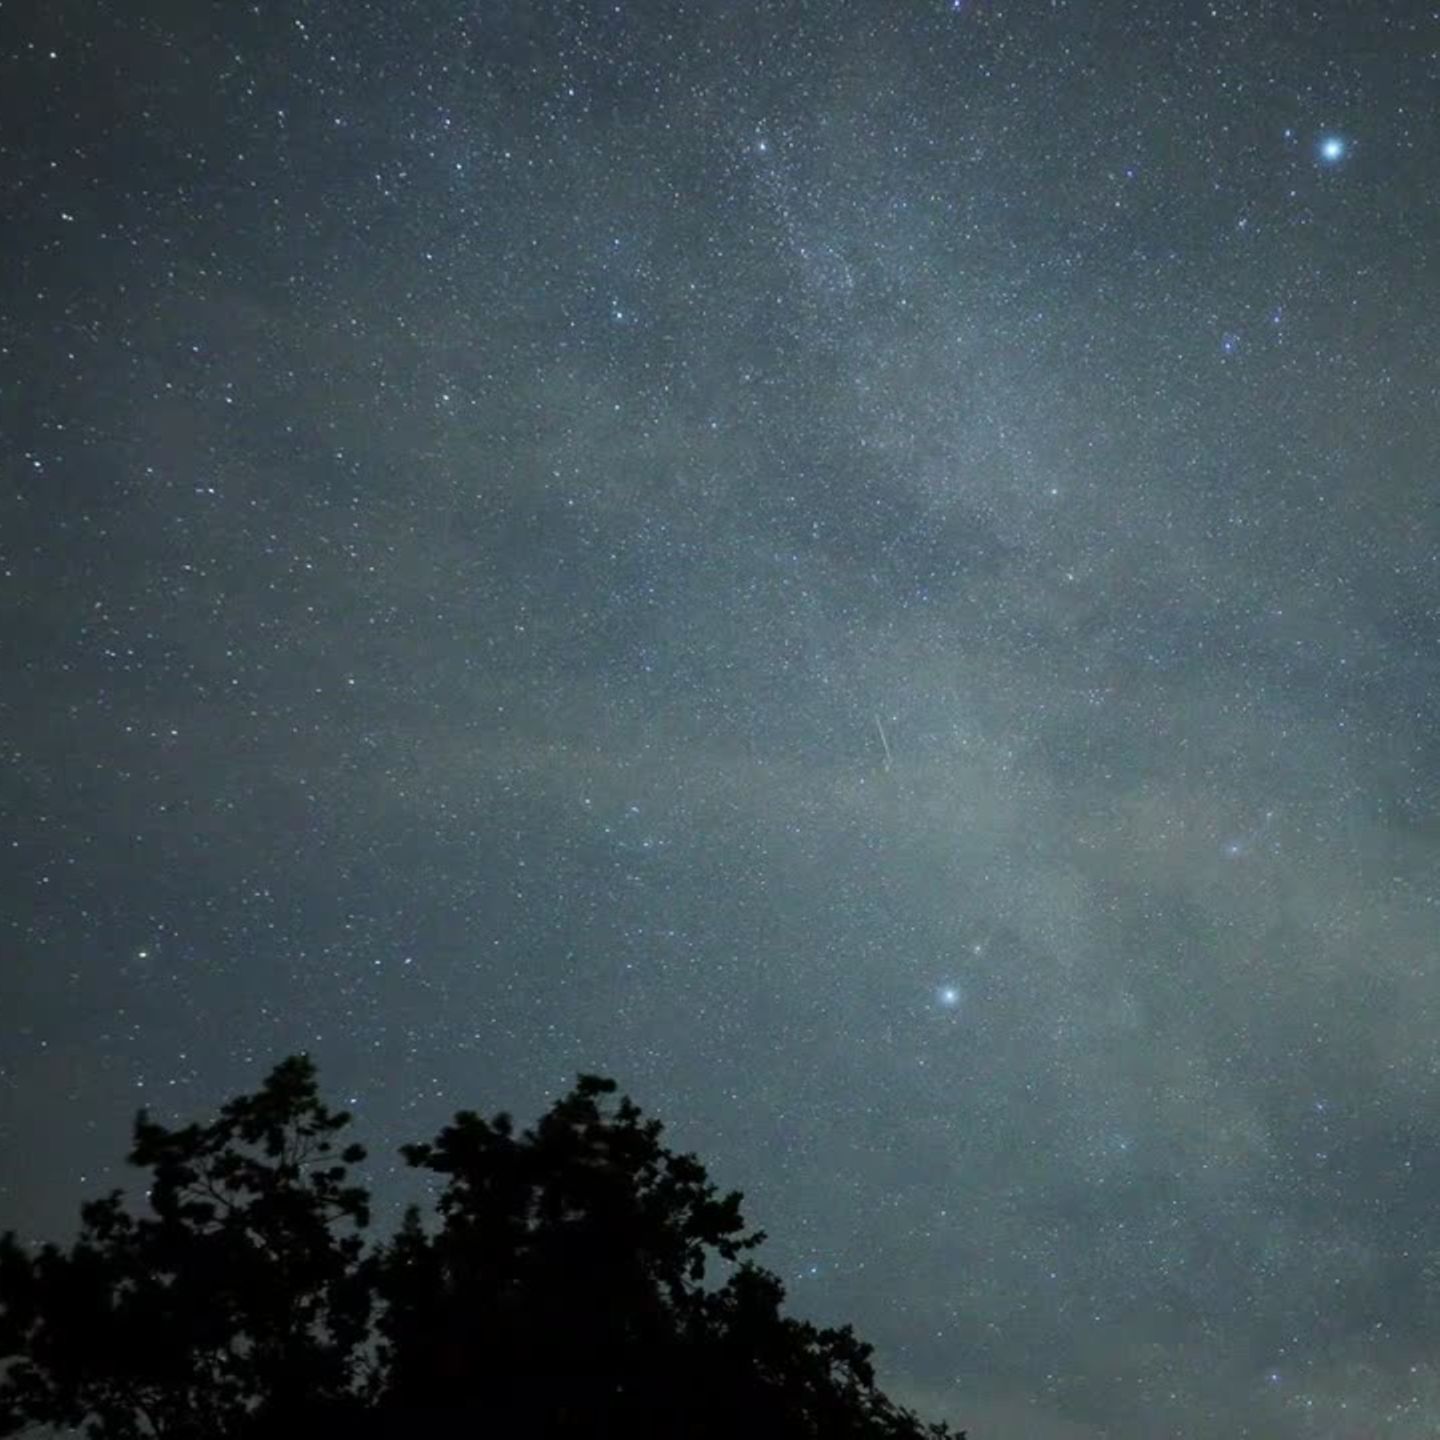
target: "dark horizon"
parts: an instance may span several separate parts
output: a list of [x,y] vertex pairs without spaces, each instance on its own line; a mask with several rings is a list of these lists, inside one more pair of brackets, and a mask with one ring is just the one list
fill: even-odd
[[0,296],[3,870],[0,874],[0,1229],[68,1239],[79,1200],[135,1181],[120,1162],[135,1109],[184,1121],[251,1087],[280,1056],[305,1050],[369,1147],[386,1204],[411,1192],[395,1152],[465,1106],[532,1119],[582,1071],[608,1074],[745,1201],[797,1314],[857,1326],[894,1397],[985,1439],[1424,1437],[1435,1431],[1440,1081],[1440,711],[1438,18],[1420,7],[983,0],[873,3],[497,0],[481,5],[27,6],[0,49],[6,284]]

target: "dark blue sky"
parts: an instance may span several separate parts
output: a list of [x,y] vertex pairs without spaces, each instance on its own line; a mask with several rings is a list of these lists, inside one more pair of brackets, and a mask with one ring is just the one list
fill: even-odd
[[[118,1183],[130,1114],[198,1117],[301,1048],[381,1156],[466,1106],[532,1116],[581,1069],[609,1073],[746,1200],[799,1312],[856,1322],[895,1394],[986,1436],[1079,1440],[1429,1436],[1436,1430],[1440,1150],[1440,407],[1440,18],[1424,5],[1093,0],[357,3],[116,2],[9,7],[0,48],[0,667],[0,1226],[66,1236],[79,1199]],[[404,1166],[381,1161],[386,1196],[409,1194]]]

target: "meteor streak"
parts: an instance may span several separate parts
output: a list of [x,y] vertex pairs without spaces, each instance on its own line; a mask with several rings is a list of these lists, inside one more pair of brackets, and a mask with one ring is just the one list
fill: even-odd
[[892,756],[883,724],[878,714],[874,716],[884,752],[884,766],[887,771],[891,768]]

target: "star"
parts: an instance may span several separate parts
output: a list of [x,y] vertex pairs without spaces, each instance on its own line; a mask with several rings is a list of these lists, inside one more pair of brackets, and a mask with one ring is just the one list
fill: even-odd
[[1334,165],[1346,158],[1349,148],[1347,142],[1341,137],[1337,135],[1327,135],[1320,141],[1319,154],[1322,161],[1327,164]]
[[951,985],[946,985],[939,988],[936,998],[942,1007],[952,1009],[958,1007],[962,997],[958,987]]

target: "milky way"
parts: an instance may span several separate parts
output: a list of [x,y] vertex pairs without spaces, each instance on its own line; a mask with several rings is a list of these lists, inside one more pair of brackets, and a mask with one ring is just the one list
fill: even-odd
[[856,1323],[893,1394],[977,1437],[1429,1437],[1439,1423],[1440,609],[1438,20],[1418,7],[983,0],[209,4],[140,2],[38,10],[0,41],[6,283],[0,293],[3,867],[0,877],[0,1226],[64,1237],[80,1199],[118,1183],[132,1111],[192,1119],[303,1048],[374,1150],[387,1202],[413,1193],[395,1150],[464,1106],[533,1116],[581,1070],[609,1073],[746,1200],[798,1313]]

